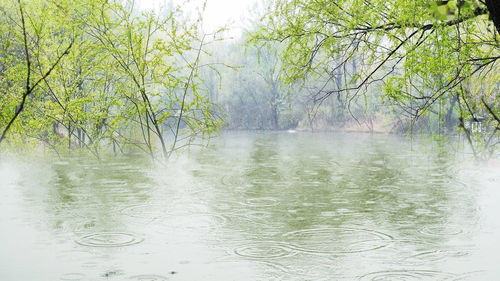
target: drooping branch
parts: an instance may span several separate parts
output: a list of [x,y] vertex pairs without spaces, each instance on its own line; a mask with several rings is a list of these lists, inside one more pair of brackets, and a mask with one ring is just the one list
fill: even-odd
[[390,23],[382,25],[377,26],[359,27],[353,29],[362,32],[384,31],[388,31],[398,29],[414,28],[424,30],[428,30],[436,28],[440,26],[454,26],[472,19],[482,15],[488,14],[489,8],[488,10],[483,8],[477,8],[472,15],[451,20],[447,21],[443,23],[430,23],[424,24],[416,23],[398,24]]
[[179,117],[177,121],[171,152],[173,152],[177,143],[179,134],[180,126],[180,124],[182,120],[187,94],[197,66],[199,62],[202,51],[204,44],[205,36],[207,35],[203,35],[203,36],[200,43],[198,51],[194,62],[190,67],[191,68],[189,76],[184,88],[182,101],[180,111]]
[[497,121],[499,127],[500,125],[500,119],[495,113],[492,108],[488,105],[484,99],[485,98],[481,98],[481,100],[483,104],[487,110],[491,115],[494,119],[495,120]]
[[6,126],[3,130],[0,136],[0,144],[5,140],[6,136],[14,122],[15,122],[23,110],[24,110],[27,99],[34,91],[41,81],[45,80],[52,72],[62,59],[62,58],[68,54],[73,45],[74,41],[73,39],[69,45],[64,51],[63,53],[58,56],[56,60],[48,70],[31,86],[31,60],[29,51],[27,30],[23,5],[20,0],[18,0],[19,9],[21,18],[21,25],[23,36],[23,41],[24,49],[26,60],[26,66],[27,70],[25,90],[22,95],[21,101],[16,108],[14,114]]

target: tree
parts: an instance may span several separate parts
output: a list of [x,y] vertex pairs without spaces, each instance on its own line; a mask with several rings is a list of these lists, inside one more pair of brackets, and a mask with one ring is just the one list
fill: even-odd
[[[120,92],[126,101],[123,105],[135,112],[136,122],[139,126],[143,140],[150,155],[154,158],[152,137],[158,138],[163,156],[167,158],[178,146],[178,141],[188,139],[198,134],[210,133],[216,129],[220,124],[212,109],[210,101],[204,93],[197,81],[200,67],[199,63],[211,35],[215,40],[219,34],[200,34],[200,20],[188,27],[178,20],[178,10],[171,11],[165,16],[146,13],[139,17],[134,15],[132,9],[128,9],[121,5],[103,5],[103,11],[91,23],[89,34],[100,42],[106,53],[110,55],[115,66],[112,71],[125,77],[125,87],[121,87]],[[164,127],[168,128],[173,138],[169,148]]]
[[[20,0],[15,3],[7,3],[0,11],[5,22],[2,22],[2,37],[3,41],[0,59],[2,82],[5,91],[2,95],[0,107],[1,107],[0,118],[2,124],[0,134],[0,144],[4,141],[18,119],[25,109],[29,100],[38,89],[43,81],[52,74],[54,70],[69,53],[73,46],[76,35],[69,24],[60,19],[61,11],[53,5],[38,5],[34,3],[27,4]],[[38,17],[38,21],[33,20]],[[58,27],[60,23],[62,27]]]
[[156,147],[166,159],[173,151],[192,144],[196,137],[210,135],[222,125],[217,109],[202,83],[199,70],[207,66],[200,64],[202,57],[207,55],[206,46],[215,40],[220,40],[219,33],[205,34],[201,30],[202,17],[186,19],[179,7],[162,11],[160,16],[151,12],[139,13],[134,7],[134,1],[83,0],[69,1],[56,1],[36,0],[25,3],[20,0],[1,0],[0,9],[4,16],[0,20],[1,38],[5,39],[0,46],[0,83],[5,94],[0,97],[0,127],[2,133],[0,144],[10,132],[9,143],[24,142],[30,139],[57,152],[83,148],[99,158],[100,153],[112,147],[114,153],[131,151],[138,148],[156,159]]
[[[445,96],[459,94],[463,100],[465,92],[461,89],[470,81],[480,81],[498,70],[499,53],[498,6],[492,1],[463,0],[459,1],[350,0],[334,1],[276,0],[267,15],[260,31],[254,34],[254,41],[263,42],[271,40],[281,42],[285,47],[283,58],[287,72],[286,78],[290,81],[313,79],[319,76],[326,76],[335,79],[334,73],[356,60],[362,62],[355,73],[347,73],[350,83],[339,89],[334,89],[318,92],[319,98],[324,98],[334,94],[346,94],[352,100],[374,88],[382,88],[389,102],[399,106],[407,116],[415,119],[423,115],[430,106]],[[484,97],[484,93],[468,93],[474,95],[480,99]],[[493,111],[499,109],[491,107]]]

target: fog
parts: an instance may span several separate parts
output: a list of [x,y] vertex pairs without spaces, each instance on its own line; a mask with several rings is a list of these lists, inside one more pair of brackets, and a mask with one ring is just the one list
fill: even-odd
[[500,240],[500,166],[499,33],[498,11],[491,1],[428,1],[232,0],[183,1],[179,0],[0,0],[0,226],[0,281],[35,280],[152,280],[264,281],[385,280],[499,280]]

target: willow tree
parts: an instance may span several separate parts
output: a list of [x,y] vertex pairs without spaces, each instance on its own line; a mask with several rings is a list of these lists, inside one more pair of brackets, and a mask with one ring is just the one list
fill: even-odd
[[278,41],[284,45],[283,59],[288,81],[313,80],[323,76],[334,82],[340,69],[348,82],[339,88],[325,87],[318,90],[316,98],[320,100],[333,95],[346,95],[349,102],[369,92],[380,89],[388,103],[398,106],[403,114],[414,120],[429,112],[433,105],[445,99],[457,99],[460,106],[461,127],[466,128],[464,120],[469,118],[477,121],[480,115],[486,114],[496,132],[500,126],[499,113],[498,80],[488,87],[473,86],[487,80],[494,81],[499,69],[498,63],[500,58],[499,37],[500,28],[499,5],[493,0],[412,1],[400,0],[314,0],[275,0],[270,7],[270,11],[263,19],[262,29],[253,36],[257,42]]
[[100,153],[111,149],[125,152],[140,149],[155,157],[158,146],[165,157],[181,147],[191,144],[195,137],[212,133],[222,124],[215,107],[201,83],[200,70],[205,66],[199,63],[205,54],[206,45],[220,38],[218,34],[202,34],[199,20],[185,19],[181,9],[166,11],[159,15],[151,13],[140,13],[133,7],[133,1],[84,0],[60,1],[37,0],[28,2],[21,0],[0,0],[0,11],[5,16],[0,19],[0,26],[2,42],[0,46],[0,79],[2,95],[0,99],[0,144],[10,132],[9,142],[17,145],[33,139],[35,145],[41,144],[56,151],[70,151],[83,148],[98,157]]
[[96,42],[85,36],[76,41],[73,51],[55,68],[51,77],[44,80],[40,87],[42,94],[38,96],[32,117],[32,123],[39,126],[32,127],[30,135],[35,137],[56,150],[63,150],[66,146],[68,151],[79,149],[84,149],[98,157],[101,149],[111,143],[115,145],[112,132],[122,125],[119,121],[122,116],[114,114],[113,109],[120,104],[120,97],[111,91],[118,76],[106,69],[110,62],[105,53],[101,50]]
[[23,133],[28,124],[20,118],[30,106],[30,101],[37,93],[43,81],[47,79],[70,52],[79,33],[70,18],[66,17],[65,11],[50,3],[32,2],[19,0],[15,1],[2,1],[0,8],[0,26],[2,42],[0,48],[0,81],[1,85],[0,104],[0,145],[9,135]]
[[178,142],[192,139],[197,135],[210,133],[217,129],[221,123],[207,94],[201,86],[199,74],[201,56],[205,54],[204,48],[212,40],[218,40],[218,34],[203,34],[200,28],[200,20],[192,22],[180,20],[180,9],[158,15],[151,13],[136,14],[132,5],[127,7],[119,3],[107,2],[97,8],[99,12],[93,14],[89,22],[88,34],[99,42],[103,52],[109,56],[111,64],[108,69],[120,77],[116,82],[114,88],[122,98],[122,102],[117,110],[126,116],[139,130],[144,149],[154,158],[154,143],[159,143],[163,156],[167,157],[180,146]]

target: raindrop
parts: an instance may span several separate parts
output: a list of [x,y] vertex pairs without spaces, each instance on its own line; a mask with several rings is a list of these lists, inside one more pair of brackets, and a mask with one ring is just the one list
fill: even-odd
[[245,184],[245,183],[239,175],[234,176],[228,175],[226,175],[221,178],[221,183],[226,186],[232,186],[230,187],[236,186],[240,186]]
[[124,274],[122,270],[111,270],[109,271],[108,271],[103,274],[102,273],[102,277],[106,277],[107,278],[111,277],[120,276]]
[[144,239],[136,235],[130,233],[116,232],[103,232],[99,233],[95,233],[84,236],[75,241],[79,244],[84,246],[101,247],[117,247],[133,245],[142,242]]
[[418,264],[422,263],[438,261],[441,260],[456,257],[461,257],[467,255],[467,254],[468,253],[464,252],[449,250],[433,250],[429,251],[424,251],[420,253],[413,255],[409,256],[402,261],[406,263],[406,262],[414,264]]
[[129,279],[140,281],[161,281],[170,280],[167,277],[159,275],[136,275],[128,278]]
[[161,210],[158,210],[159,206],[149,204],[145,204],[143,205],[136,205],[127,207],[121,210],[121,213],[132,217],[138,218],[155,219],[160,217],[165,216],[165,211]]
[[181,214],[174,216],[167,217],[162,223],[162,224],[171,228],[189,228],[206,229],[215,228],[220,226],[226,224],[227,220],[224,216],[216,214],[206,213],[201,213],[197,214]]
[[374,167],[368,167],[367,170],[373,172],[378,172],[384,169],[380,167],[372,166]]
[[60,280],[67,281],[76,281],[83,280],[85,278],[85,274],[79,273],[66,273],[68,274],[63,274],[60,278]]
[[470,272],[458,275],[459,276],[451,277],[444,280],[447,281],[468,281],[487,280],[497,280],[498,276],[499,275],[495,276],[496,275],[491,272],[485,271],[473,271],[475,272]]
[[332,217],[337,215],[337,213],[333,211],[324,211],[326,212],[321,212],[320,215],[326,217]]
[[420,232],[423,234],[435,236],[452,236],[461,234],[464,230],[458,226],[446,225],[445,223],[444,225],[440,225],[428,226],[421,229]]
[[264,259],[279,258],[293,255],[296,253],[290,249],[286,244],[275,242],[260,242],[252,244],[246,245],[239,247],[234,250],[235,254],[244,257],[258,259]]
[[334,253],[354,253],[375,250],[389,245],[393,238],[389,235],[376,231],[363,229],[336,227],[327,228],[307,229],[285,233],[283,236],[291,241],[291,243],[289,247],[295,250],[304,252],[329,254]]
[[270,186],[274,184],[274,180],[272,179],[253,179],[255,180],[251,180],[250,182],[252,185],[263,186]]
[[106,179],[98,181],[98,184],[104,186],[108,188],[112,188],[123,187],[127,186],[127,182],[122,180],[117,180]]
[[358,280],[361,281],[384,281],[399,280],[403,281],[408,280],[406,281],[419,280],[438,280],[449,277],[454,276],[451,274],[437,271],[415,270],[396,270],[392,271],[382,271],[370,273],[360,277]]
[[248,199],[243,203],[242,204],[244,205],[256,207],[270,207],[275,206],[279,204],[278,200],[271,198],[261,197],[263,198],[252,198]]
[[264,221],[265,222],[272,217],[272,213],[264,211],[253,210],[249,210],[242,214],[242,217],[252,220]]
[[380,239],[375,239],[373,240],[369,240],[352,243],[348,244],[343,247],[343,253],[354,253],[375,250],[386,247],[391,242],[386,240]]

